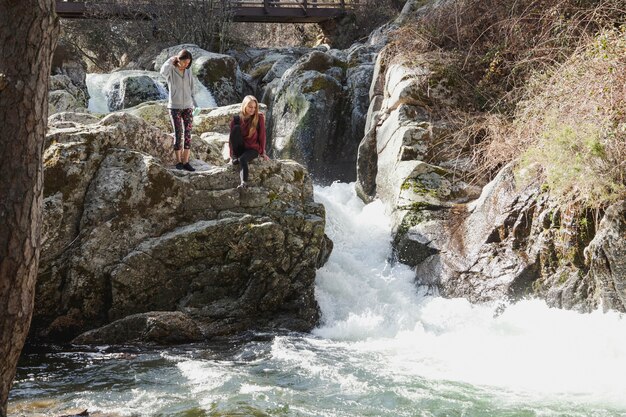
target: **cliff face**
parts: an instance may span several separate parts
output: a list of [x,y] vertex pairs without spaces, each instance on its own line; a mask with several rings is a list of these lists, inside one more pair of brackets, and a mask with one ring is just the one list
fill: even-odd
[[[250,189],[238,190],[239,176],[235,168],[224,163],[211,165],[195,160],[198,171],[189,173],[172,169],[171,137],[131,114],[114,113],[100,120],[92,116],[69,113],[51,116],[44,157],[45,189],[42,256],[31,336],[48,340],[68,340],[83,332],[115,321],[114,332],[93,332],[78,340],[85,342],[126,342],[136,340],[163,342],[184,342],[253,328],[276,327],[307,331],[317,323],[318,309],[313,293],[315,272],[327,259],[333,243],[324,235],[324,206],[313,202],[312,183],[304,167],[292,161],[258,161],[251,166]],[[130,339],[121,340],[115,334],[121,332]]]
[[[623,258],[626,241],[624,203],[622,198],[605,209],[591,210],[577,202],[567,203],[553,195],[539,175],[533,180],[520,181],[519,166],[513,162],[504,167],[492,181],[481,187],[463,182],[464,173],[471,168],[471,162],[464,158],[460,149],[448,141],[452,127],[432,108],[452,109],[459,96],[447,79],[446,64],[452,58],[448,52],[422,53],[410,60],[397,59],[390,62],[379,55],[370,91],[370,104],[364,136],[359,147],[356,190],[365,202],[379,197],[388,205],[393,217],[395,254],[398,260],[415,267],[417,284],[428,286],[447,297],[464,297],[477,302],[533,296],[543,298],[552,306],[588,311],[600,307],[625,311],[626,281]],[[419,2],[408,2],[407,13],[426,13]],[[426,7],[437,7],[435,2]],[[405,15],[398,22],[407,20]]]

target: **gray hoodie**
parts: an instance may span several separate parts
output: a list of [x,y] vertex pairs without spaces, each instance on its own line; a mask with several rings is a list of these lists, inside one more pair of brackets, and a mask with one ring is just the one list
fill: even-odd
[[186,69],[182,76],[180,73],[172,63],[169,57],[162,66],[160,70],[161,75],[165,78],[168,84],[169,93],[168,96],[168,108],[173,109],[184,109],[197,107],[193,91],[193,77],[190,68]]

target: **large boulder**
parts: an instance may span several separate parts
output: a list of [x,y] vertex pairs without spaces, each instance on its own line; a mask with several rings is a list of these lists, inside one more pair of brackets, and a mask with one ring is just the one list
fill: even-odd
[[51,69],[49,103],[49,114],[67,111],[82,111],[87,108],[88,104],[89,96],[86,83],[86,75],[87,65],[80,57],[83,55],[73,46],[61,40],[60,40],[53,54]]
[[[148,323],[163,321],[167,329],[181,327],[174,342],[197,340],[198,334],[188,322],[193,321],[204,338],[251,328],[274,327],[307,330],[316,325],[319,314],[314,295],[315,270],[327,260],[332,244],[324,233],[324,207],[313,202],[312,182],[305,169],[297,163],[288,161],[257,161],[251,165],[250,189],[243,191],[236,188],[240,177],[233,166],[196,165],[204,168],[192,173],[172,169],[171,137],[131,114],[113,113],[96,124],[50,127],[44,155],[45,180],[42,251],[31,337],[49,340],[68,340],[83,332],[138,314],[157,312],[180,312],[172,322],[167,316],[140,316],[117,323],[114,328],[127,327],[129,340],[168,341]],[[78,341],[101,340],[118,343],[119,339],[91,335]]]
[[248,74],[250,84],[252,85],[253,89],[259,92],[258,96],[266,103],[270,102],[267,98],[268,85],[277,85],[273,81],[279,81],[283,74],[292,66],[297,62],[300,57],[310,52],[310,48],[288,47],[290,48],[249,48],[239,52],[232,52],[231,54],[239,63],[241,70]]
[[272,151],[275,156],[293,158],[305,164],[317,181],[326,182],[337,180],[352,181],[357,176],[354,169],[358,145],[363,135],[368,106],[368,90],[365,86],[369,85],[373,71],[376,48],[358,45],[347,51],[330,51],[314,50],[304,55],[291,67],[284,71],[280,80],[275,79],[267,85],[264,100],[273,102],[268,123],[272,145]]
[[117,72],[112,74],[104,88],[108,108],[111,112],[132,107],[148,101],[161,100],[167,98],[167,92],[165,80],[158,73],[145,71],[131,70],[127,70]]
[[62,112],[85,112],[88,104],[88,96],[86,88],[82,88],[74,84],[68,76],[63,74],[59,74],[50,76],[48,106],[48,113],[51,114]]
[[[123,110],[121,111],[138,117],[149,123],[151,125],[160,129],[165,132],[172,132],[173,130],[172,124],[169,111],[167,108],[167,103],[163,101],[148,101]],[[192,132],[196,133],[195,128]]]
[[196,322],[184,313],[177,311],[173,312],[165,311],[159,312],[140,313],[128,316],[102,327],[85,332],[73,340],[73,344],[104,344],[154,343],[159,345],[195,342],[203,340],[203,334]]

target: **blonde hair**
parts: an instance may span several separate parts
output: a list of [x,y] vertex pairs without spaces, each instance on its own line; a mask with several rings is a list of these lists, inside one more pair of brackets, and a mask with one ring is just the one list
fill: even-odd
[[259,104],[257,98],[251,95],[247,95],[243,100],[241,105],[240,114],[241,120],[245,119],[246,114],[245,110],[248,104],[252,101],[256,102],[256,107],[254,115],[252,116],[248,136],[252,136],[256,131],[258,125],[259,117]]

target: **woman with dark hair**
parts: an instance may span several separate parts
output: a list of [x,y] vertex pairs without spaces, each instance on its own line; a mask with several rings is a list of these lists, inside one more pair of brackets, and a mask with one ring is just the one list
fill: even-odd
[[[193,110],[197,106],[193,90],[193,78],[190,67],[192,62],[192,55],[188,50],[183,49],[176,55],[168,59],[163,65],[160,70],[161,75],[166,79],[169,91],[168,98],[168,107],[174,131],[175,138],[174,149],[177,161],[176,168],[191,171],[196,171],[189,163],[191,143],[191,135],[193,120]],[[184,130],[184,140],[182,150],[181,147],[181,140],[183,136],[183,128]]]
[[239,115],[234,117],[231,121],[230,126],[231,132],[229,144],[231,161],[233,165],[240,164],[240,175],[241,183],[238,188],[247,189],[248,174],[248,163],[253,159],[259,156],[266,160],[270,160],[265,151],[266,137],[264,115],[260,113],[257,99],[253,96],[249,95],[243,99]]

